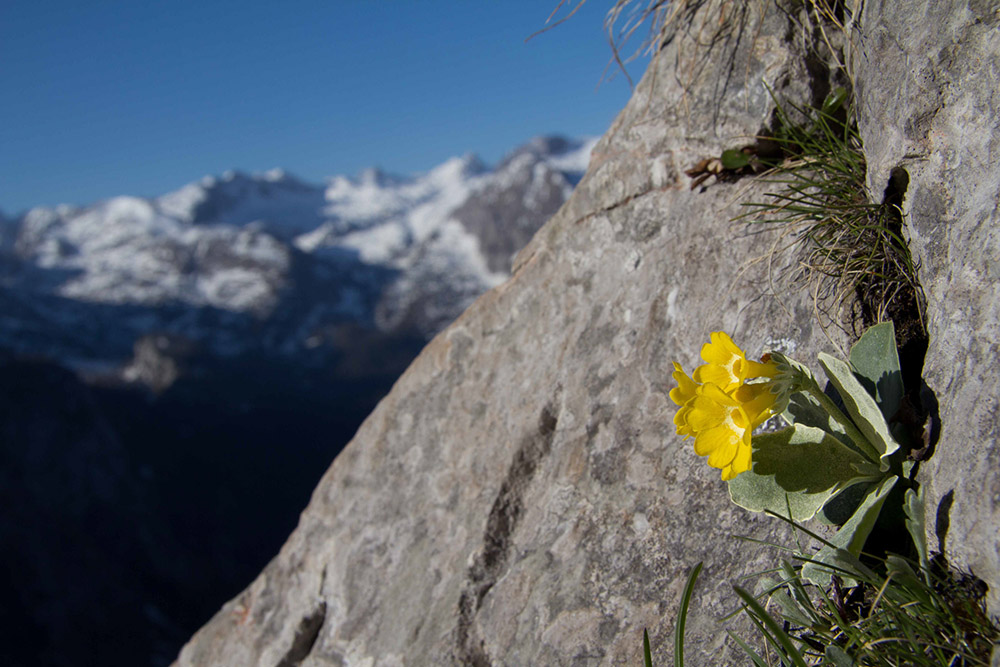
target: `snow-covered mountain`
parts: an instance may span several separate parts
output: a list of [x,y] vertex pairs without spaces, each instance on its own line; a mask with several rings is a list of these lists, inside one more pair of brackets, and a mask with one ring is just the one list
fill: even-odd
[[310,185],[282,171],[207,177],[157,198],[118,197],[88,206],[41,208],[0,220],[0,486],[14,500],[0,504],[0,570],[13,573],[0,598],[0,623],[10,630],[13,664],[77,665],[82,653],[105,665],[167,665],[183,640],[257,573],[285,541],[318,478],[431,335],[460,313],[476,296],[506,277],[511,257],[564,201],[585,169],[593,142],[542,138],[519,148],[492,169],[470,156],[453,159],[422,175],[400,179],[375,170]]
[[40,354],[79,367],[116,363],[131,354],[135,341],[151,332],[181,336],[219,354],[234,355],[262,347],[292,353],[321,346],[337,328],[350,323],[385,333],[406,331],[429,337],[460,313],[476,296],[505,279],[512,256],[564,201],[586,168],[594,141],[540,137],[514,151],[492,170],[472,155],[454,158],[419,176],[395,177],[371,168],[355,177],[336,176],[323,185],[304,182],[281,170],[251,174],[228,172],[219,177],[209,176],[154,199],[123,196],[82,207],[35,208],[15,219],[0,220],[0,345],[18,353]]

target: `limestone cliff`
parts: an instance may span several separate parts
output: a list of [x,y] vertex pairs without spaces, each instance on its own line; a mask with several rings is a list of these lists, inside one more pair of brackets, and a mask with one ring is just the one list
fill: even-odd
[[[1000,197],[1000,33],[1000,9],[995,2],[915,0],[898,1],[866,0],[853,59],[870,190],[877,193],[886,187],[893,168],[907,171],[909,182],[903,208],[913,252],[927,300],[927,318],[930,343],[923,372],[928,386],[936,398],[941,440],[917,479],[929,489],[928,509],[953,565],[971,570],[990,585],[989,602],[993,614],[1000,614],[1000,378],[995,371],[1000,355],[1000,231],[997,208]],[[939,535],[930,535],[930,545],[936,545]]]
[[[806,361],[850,342],[817,326],[809,293],[772,282],[770,269],[794,260],[782,255],[763,261],[775,246],[775,236],[731,222],[743,201],[761,198],[766,184],[750,179],[695,188],[683,171],[703,158],[747,142],[772,120],[771,90],[796,104],[811,104],[828,92],[830,72],[820,34],[803,30],[793,4],[711,1],[696,3],[669,34],[631,100],[593,152],[590,168],[571,198],[517,257],[513,278],[480,299],[428,345],[328,470],[289,541],[256,581],[221,610],[182,650],[180,665],[639,665],[642,629],[649,628],[657,664],[666,664],[680,591],[691,565],[706,562],[688,622],[688,661],[694,665],[744,664],[744,657],[727,642],[717,619],[735,607],[731,583],[774,564],[775,554],[734,539],[737,534],[779,542],[792,539],[779,523],[732,506],[717,470],[708,468],[673,432],[671,360],[693,366],[708,332],[724,328],[754,354],[766,347],[783,349]],[[907,210],[937,246],[978,241],[974,260],[954,249],[942,259],[921,255],[933,337],[955,326],[965,335],[946,346],[932,341],[930,365],[940,373],[941,459],[967,465],[970,457],[944,451],[964,441],[965,415],[949,414],[953,398],[969,397],[977,385],[990,393],[983,416],[997,400],[997,383],[984,374],[995,358],[996,301],[982,297],[983,325],[955,324],[961,307],[938,276],[983,276],[996,268],[994,212],[997,168],[986,162],[981,185],[955,183],[950,173],[914,166],[911,180],[936,196],[935,221],[948,221],[947,233],[937,232],[914,210],[925,197],[907,194]],[[959,168],[990,155],[997,136],[968,138],[953,129],[966,92],[979,101],[990,124],[998,118],[995,88],[944,84],[952,69],[924,44],[906,46],[890,9],[871,1],[862,17],[856,63],[868,48],[917,49],[939,79],[940,124],[921,165],[935,165],[941,150],[953,150]],[[928,28],[927,40],[949,40],[969,29],[993,52],[965,65],[996,79],[995,16],[979,8],[980,29],[970,8],[951,33]],[[935,489],[949,485],[946,469],[980,474],[972,484],[996,484],[996,419],[982,421],[981,453],[972,468],[940,468],[933,476]],[[897,86],[872,61],[857,74],[869,119],[882,119]],[[981,536],[995,551],[969,563],[996,564],[996,496],[972,517],[992,528]],[[871,162],[883,170],[897,165],[899,145],[873,139]],[[896,112],[882,127],[928,132]],[[960,349],[970,350],[965,374],[949,365]],[[977,215],[963,213],[968,190],[974,190]],[[878,172],[870,184],[879,197],[887,175]],[[942,4],[924,0],[925,13]],[[952,516],[952,531],[966,524]]]

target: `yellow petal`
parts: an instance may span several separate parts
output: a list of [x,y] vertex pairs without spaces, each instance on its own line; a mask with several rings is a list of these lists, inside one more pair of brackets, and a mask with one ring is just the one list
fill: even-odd
[[744,437],[737,449],[735,457],[729,464],[722,468],[721,478],[725,481],[732,479],[738,475],[751,469],[752,465],[752,450],[749,437]]
[[694,445],[695,451],[699,456],[709,456],[715,452],[720,450],[725,451],[732,446],[740,437],[740,433],[735,433],[729,428],[724,425],[701,431],[697,433]]
[[732,340],[725,332],[713,332],[710,336],[710,343],[705,344],[702,348],[701,355],[704,361],[709,364],[728,365],[734,358],[745,359],[744,353]]
[[690,404],[691,410],[687,417],[687,422],[694,431],[698,432],[713,428],[726,421],[728,417],[728,410],[725,406],[706,396],[702,395],[695,398]]
[[672,375],[678,386],[673,389],[669,392],[669,398],[681,407],[694,397],[698,389],[698,384],[686,374],[678,363],[674,362],[675,371]]
[[692,408],[683,405],[677,412],[674,417],[674,422],[678,435],[682,435],[685,439],[694,434],[694,432],[688,421],[688,417]]
[[747,443],[738,448],[737,454],[731,465],[733,476],[750,470],[752,466],[752,447]]
[[776,404],[778,396],[771,391],[773,385],[767,381],[762,383],[744,384],[733,392],[732,396],[739,402],[751,421],[752,429],[760,425],[776,412]]
[[702,386],[699,392],[699,396],[703,396],[721,405],[728,407],[735,407],[739,406],[739,402],[731,395],[723,390],[719,386],[712,384]]
[[770,360],[766,363],[762,363],[750,360],[745,361],[747,371],[746,378],[753,378],[762,377],[773,378],[778,374],[779,370],[776,362]]
[[730,368],[712,364],[706,364],[695,369],[694,373],[694,377],[697,382],[708,384],[714,384],[725,390],[729,389],[731,385],[738,384],[739,378],[732,372]]
[[725,332],[713,332],[711,336],[711,342],[704,345],[701,351],[701,355],[706,364],[695,370],[694,377],[696,381],[706,383],[710,382],[718,385],[726,391],[732,391],[746,379],[747,365],[744,353],[732,341]]
[[[736,432],[725,428],[725,443],[711,451],[708,455],[707,463],[712,467],[721,469],[731,464],[736,457],[742,440],[742,433]],[[724,431],[723,427],[719,427],[716,431]],[[723,434],[719,433],[721,442]]]

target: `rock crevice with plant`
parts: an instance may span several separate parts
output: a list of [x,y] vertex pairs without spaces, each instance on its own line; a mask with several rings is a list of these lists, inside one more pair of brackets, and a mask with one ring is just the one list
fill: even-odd
[[[798,549],[775,570],[783,576],[763,578],[758,597],[737,586],[733,587],[766,639],[763,652],[734,637],[754,664],[764,664],[772,649],[782,664],[826,664],[987,665],[999,630],[984,608],[981,591],[959,587],[942,554],[932,563],[925,536],[924,495],[915,477],[923,451],[908,441],[908,429],[899,419],[904,391],[892,322],[870,327],[852,348],[847,361],[820,352],[819,361],[831,383],[825,393],[807,367],[780,353],[766,353],[759,363],[748,359],[725,332],[715,332],[700,354],[704,362],[690,378],[676,362],[671,399],[679,406],[674,421],[679,435],[694,438],[694,450],[721,471],[734,504],[783,519],[793,525],[816,518],[837,528],[826,540],[802,528],[822,544],[818,551]],[[775,414],[789,425],[781,429],[753,433]],[[863,613],[847,610],[848,599],[866,600]],[[683,630],[675,634],[675,651],[683,655]],[[905,528],[912,542],[897,539]],[[646,664],[651,665],[646,636]]]

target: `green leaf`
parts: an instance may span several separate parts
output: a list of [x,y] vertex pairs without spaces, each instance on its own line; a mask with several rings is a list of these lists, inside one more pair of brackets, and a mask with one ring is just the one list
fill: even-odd
[[839,526],[847,522],[857,509],[872,487],[880,482],[882,475],[875,479],[855,484],[845,489],[832,498],[817,514],[815,518],[823,523]]
[[801,654],[793,644],[791,639],[778,623],[768,613],[756,599],[745,590],[738,586],[733,586],[734,590],[748,608],[748,612],[766,628],[765,637],[777,648],[783,649],[790,663],[796,667],[808,667]]
[[907,489],[904,498],[904,511],[906,515],[905,525],[913,541],[918,555],[920,566],[926,577],[929,576],[929,562],[926,536],[924,494],[923,488],[921,485],[917,490]]
[[[825,587],[830,584],[831,575],[838,569],[857,569],[856,557],[860,554],[869,535],[890,492],[899,478],[894,476],[885,478],[882,483],[872,489],[859,506],[855,513],[813,558],[802,566],[802,577],[819,586]],[[855,583],[842,573],[838,572],[849,586]]]
[[854,667],[855,664],[852,658],[842,649],[835,645],[827,645],[824,650],[824,657],[835,667]]
[[643,636],[643,645],[644,667],[652,667],[652,662],[650,646],[648,634],[647,630],[644,627]]
[[724,150],[721,156],[721,162],[724,168],[731,170],[735,170],[747,166],[750,162],[750,156],[738,149]]
[[677,621],[675,625],[674,648],[674,667],[683,667],[683,655],[684,633],[689,606],[695,583],[703,567],[703,562],[699,562],[690,572],[683,592],[678,613]]
[[802,627],[811,627],[812,621],[798,603],[786,593],[780,592],[776,592],[771,594],[769,601],[777,605],[784,619]]
[[893,322],[886,322],[869,328],[852,348],[850,354],[850,363],[856,375],[878,404],[886,421],[892,419],[899,409],[904,390],[896,344]]
[[908,586],[919,588],[921,587],[915,571],[908,560],[897,554],[889,553],[886,557],[886,568],[887,574],[893,577],[896,581]]
[[890,469],[886,458],[900,448],[893,437],[878,405],[854,374],[848,363],[824,353],[819,353],[818,358],[831,382],[836,388],[851,418],[862,434],[878,451],[882,460],[883,471]]
[[782,571],[785,575],[786,589],[802,611],[812,617],[812,622],[807,625],[812,628],[817,620],[816,610],[811,597],[802,582],[799,572],[787,561],[783,561],[781,567]]
[[819,428],[832,435],[854,449],[852,442],[844,431],[843,427],[806,392],[796,392],[789,398],[789,402],[782,416],[789,424],[799,424]]
[[896,554],[888,554],[886,558],[886,574],[895,584],[892,588],[886,587],[885,597],[898,605],[912,604],[915,600],[929,609],[933,609],[936,605],[932,597],[933,587],[927,579],[925,583],[920,580],[909,561]]
[[735,504],[752,511],[769,511],[796,521],[808,520],[838,492],[850,485],[880,474],[877,468],[852,449],[821,429],[800,424],[796,424],[776,432],[757,435],[752,438],[752,469],[738,475],[728,483],[731,497]]
[[831,91],[824,100],[821,107],[821,113],[828,116],[836,112],[844,103],[848,97],[848,90],[844,87],[838,87]]

